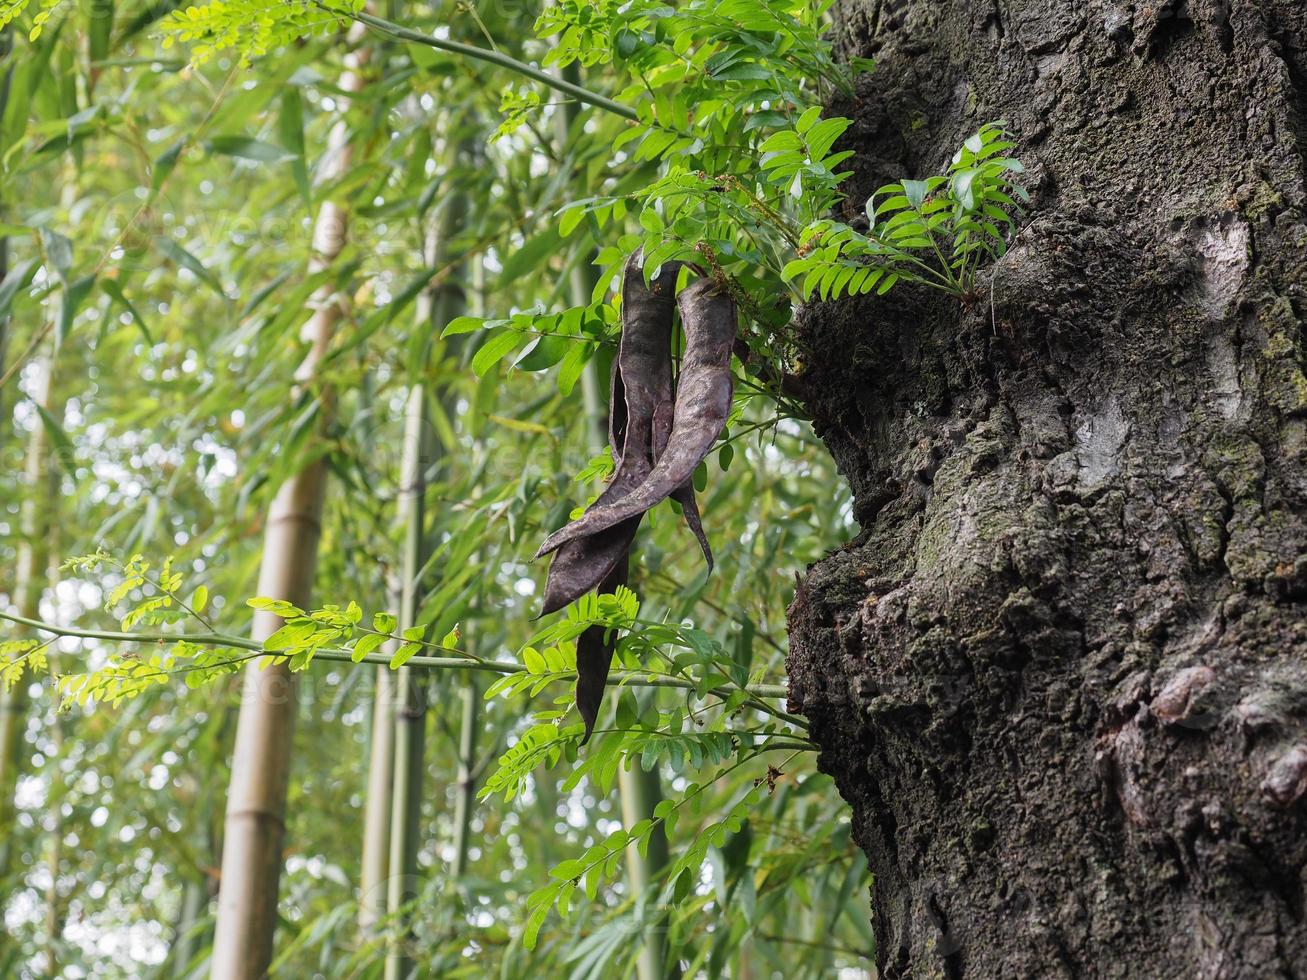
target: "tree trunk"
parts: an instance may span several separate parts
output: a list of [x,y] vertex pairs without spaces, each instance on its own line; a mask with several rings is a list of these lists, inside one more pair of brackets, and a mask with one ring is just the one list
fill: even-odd
[[1307,310],[1307,8],[1298,0],[1163,0],[1146,4],[1050,0],[844,1],[835,35],[844,54],[876,57],[855,104],[832,107],[853,117],[849,214],[886,180],[939,172],[958,143],[987,119],[1008,119],[1035,193],[1028,223],[974,305],[911,290],[810,307],[800,315],[806,391],[816,428],[852,485],[861,534],[810,571],[791,606],[791,708],[810,717],[821,761],[853,808],[855,833],[874,874],[872,908],[882,977],[1307,977],[1307,401],[1303,321]]

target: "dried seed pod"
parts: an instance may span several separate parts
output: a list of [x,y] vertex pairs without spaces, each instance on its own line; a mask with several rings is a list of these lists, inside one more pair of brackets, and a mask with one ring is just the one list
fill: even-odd
[[[736,314],[734,301],[710,280],[703,279],[684,290],[678,300],[686,336],[686,349],[676,393],[673,425],[663,454],[637,489],[617,499],[595,504],[580,518],[547,537],[536,557],[556,550],[571,541],[601,532],[645,512],[686,484],[723,429],[730,410],[732,387],[730,357],[736,334]],[[631,435],[638,426],[633,412],[628,420],[628,455]],[[623,375],[628,387],[632,377]]]
[[[714,567],[714,560],[709,542],[703,529],[692,480],[675,489],[670,496],[681,506],[684,519],[697,540],[704,555],[710,574]],[[663,454],[672,430],[674,418],[674,402],[670,399],[659,405],[654,417],[653,444],[654,449],[653,458],[655,463]]]
[[[605,640],[606,629],[601,626],[591,626],[584,631],[577,641],[575,698],[578,710],[585,724],[585,732],[580,744],[585,745],[591,737],[602,701],[614,652],[614,644],[611,639]],[[599,587],[600,593],[612,593],[618,586],[626,584],[628,573],[628,555],[624,552],[615,566]]]
[[[618,464],[612,481],[582,518],[550,537],[538,555],[556,550],[545,589],[543,615],[565,606],[596,586],[604,594],[627,582],[630,546],[645,511],[669,495],[676,499],[712,570],[713,560],[693,491],[692,474],[725,425],[731,402],[730,355],[735,338],[736,316],[733,302],[704,279],[683,292],[679,301],[687,342],[679,383],[673,383],[670,343],[679,263],[667,263],[647,286],[644,280],[640,253],[630,257],[624,270],[622,337],[613,375],[608,437]],[[577,638],[576,704],[585,724],[584,745],[592,735],[615,649],[604,628],[595,625]],[[588,518],[592,526],[577,530]]]
[[[591,509],[612,504],[640,486],[652,470],[655,456],[653,441],[655,413],[661,403],[670,401],[672,386],[670,350],[675,304],[674,290],[681,263],[667,262],[649,285],[645,284],[639,252],[628,258],[623,277],[622,333],[618,356],[615,362],[610,403],[610,442],[617,465],[615,475]],[[559,610],[600,584],[626,554],[644,511],[597,534],[573,541],[553,559],[548,576],[541,615]]]
[[697,540],[707,564],[709,573],[714,569],[715,563],[711,547],[703,527],[692,483],[686,483],[672,492],[671,498],[681,505],[684,520]]

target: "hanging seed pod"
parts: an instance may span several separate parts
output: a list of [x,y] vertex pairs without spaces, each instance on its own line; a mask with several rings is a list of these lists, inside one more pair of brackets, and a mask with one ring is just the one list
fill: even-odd
[[[622,332],[618,356],[614,368],[610,402],[610,444],[617,463],[614,477],[590,509],[610,505],[639,487],[651,472],[655,458],[654,446],[655,414],[662,402],[670,403],[672,384],[670,351],[675,303],[674,290],[681,263],[666,263],[649,286],[645,284],[639,252],[628,258],[623,277]],[[556,556],[549,569],[541,616],[562,608],[602,583],[629,549],[644,511],[599,533],[573,542]]]
[[[646,286],[639,252],[629,258],[623,276],[622,336],[613,374],[608,435],[617,466],[613,479],[583,517],[550,537],[538,555],[557,550],[547,578],[542,615],[558,610],[594,588],[606,594],[627,583],[630,547],[644,513],[669,495],[680,503],[685,520],[697,539],[711,571],[714,560],[702,524],[692,484],[693,473],[725,425],[731,402],[730,358],[736,330],[735,304],[705,279],[684,291],[679,302],[687,342],[680,378],[673,382],[671,351],[675,284],[682,264],[668,262]],[[576,702],[586,727],[582,745],[592,736],[615,649],[604,627],[593,626],[578,637]]]
[[[714,567],[714,560],[709,542],[703,529],[692,480],[675,489],[671,496],[681,507],[684,520],[698,541],[710,574]],[[659,405],[655,413],[653,435],[654,457],[655,463],[662,456],[670,437],[674,418],[674,401],[668,400]]]
[[[731,404],[732,385],[730,359],[736,333],[736,309],[731,297],[706,278],[686,288],[678,298],[686,339],[686,348],[676,392],[674,417],[666,448],[648,475],[636,489],[624,495],[597,502],[583,516],[547,537],[536,557],[547,554],[578,538],[599,533],[645,512],[689,482],[695,470],[725,427]],[[638,424],[633,413],[628,420],[628,443]],[[629,387],[632,378],[623,376]]]
[[[585,745],[591,737],[602,702],[615,647],[611,639],[605,640],[606,629],[602,626],[591,626],[585,630],[577,640],[575,698],[578,710],[585,725],[585,732],[580,744]],[[628,575],[628,554],[624,551],[617,564],[599,587],[600,594],[612,593],[618,586],[626,584]]]

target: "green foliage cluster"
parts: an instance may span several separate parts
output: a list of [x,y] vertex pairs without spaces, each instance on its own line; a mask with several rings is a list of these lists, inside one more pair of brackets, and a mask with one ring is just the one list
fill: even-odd
[[[798,0],[696,0],[676,6],[645,0],[635,3],[563,3],[547,6],[535,25],[538,37],[551,43],[545,62],[558,67],[608,65],[615,77],[615,98],[636,108],[637,120],[627,123],[610,143],[613,156],[648,176],[647,182],[605,193],[579,195],[559,209],[559,234],[569,237],[582,228],[609,247],[603,256],[605,282],[634,247],[644,248],[647,275],[670,260],[695,262],[729,284],[750,325],[743,337],[756,355],[755,376],[786,362],[792,352],[788,336],[789,304],[779,272],[797,244],[799,229],[829,210],[838,198],[839,164],[848,154],[829,152],[849,121],[837,117],[817,122],[820,102],[836,91],[851,95],[856,73],[871,68],[870,62],[836,63],[820,34],[830,4]],[[625,233],[627,215],[638,218],[638,235]],[[789,152],[777,152],[778,140],[793,139]]]
[[975,296],[977,274],[986,264],[1003,256],[1021,204],[1029,200],[1028,192],[1011,178],[1024,170],[1018,159],[1001,155],[1015,146],[998,121],[984,126],[956,152],[946,173],[921,180],[907,179],[881,187],[865,205],[870,230],[863,235],[846,224],[823,218],[805,227],[798,246],[802,256],[787,263],[782,275],[788,280],[802,280],[798,291],[806,299],[817,293],[823,301],[847,294],[884,293],[900,280],[940,289],[964,299]]
[[194,42],[190,50],[191,60],[201,64],[218,52],[235,48],[246,62],[304,37],[338,29],[348,24],[350,15],[364,11],[367,0],[338,0],[328,5],[312,0],[211,0],[204,4],[188,6],[170,13],[164,20],[164,46],[169,47],[176,40]]
[[[28,32],[29,39],[33,41],[37,40],[63,0],[39,0],[38,8],[32,18],[32,25]],[[1,0],[0,5],[0,29],[8,26],[27,10],[32,0]]]

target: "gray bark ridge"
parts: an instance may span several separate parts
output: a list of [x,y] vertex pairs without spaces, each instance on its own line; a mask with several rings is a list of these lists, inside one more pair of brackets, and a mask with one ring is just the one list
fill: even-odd
[[831,107],[856,119],[844,142],[855,151],[847,218],[885,181],[940,172],[957,144],[986,120],[1008,119],[1036,195],[1030,218],[976,306],[912,289],[809,307],[799,315],[813,424],[852,485],[861,535],[810,571],[789,610],[791,709],[810,718],[822,769],[835,776],[874,876],[872,907],[881,977],[1269,978],[1307,976],[1307,361],[1307,7],[1298,0],[1162,0],[1152,4],[1049,0],[843,0],[835,34],[844,53],[877,59],[854,104]]

